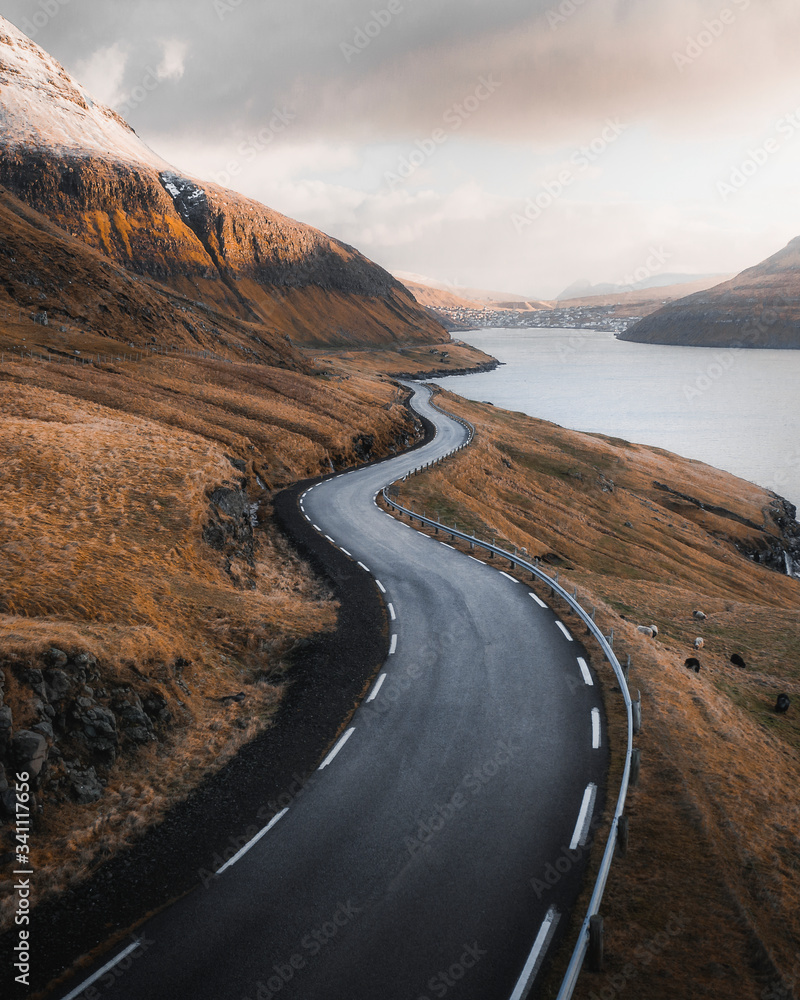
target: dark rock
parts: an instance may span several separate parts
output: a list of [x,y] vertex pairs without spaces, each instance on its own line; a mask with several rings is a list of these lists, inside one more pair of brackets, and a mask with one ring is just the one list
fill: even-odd
[[0,793],[0,817],[5,820],[9,820],[14,818],[16,814],[16,806],[17,802],[15,789],[8,788]]
[[24,672],[23,679],[42,700],[47,700],[47,695],[43,677],[42,671],[38,669],[31,669]]
[[9,754],[12,762],[18,771],[26,771],[34,778],[38,777],[46,761],[47,755],[47,743],[45,738],[42,734],[28,730],[21,730],[16,733],[11,741]]
[[139,698],[135,693],[131,693],[128,700],[114,703],[114,711],[120,728],[128,739],[134,742],[144,743],[155,739],[152,722],[150,718],[145,712]]
[[50,666],[56,668],[64,667],[68,661],[68,657],[66,653],[59,649],[53,647],[48,652],[46,656],[47,661]]
[[234,695],[223,696],[219,700],[224,703],[229,703],[233,702],[240,703],[244,701],[246,697],[245,692],[240,692]]
[[53,727],[49,722],[41,721],[31,727],[32,731],[40,734],[50,741],[53,741],[55,737]]
[[4,756],[7,750],[10,740],[13,719],[12,710],[9,706],[2,706],[0,709],[0,756]]
[[700,661],[694,657],[690,657],[685,660],[684,666],[689,669],[693,669],[697,673],[699,673],[701,668]]
[[72,684],[69,677],[63,670],[57,669],[51,669],[44,672],[44,682],[48,701],[56,703],[62,701],[69,696],[72,688]]
[[247,470],[247,464],[245,460],[237,459],[225,453],[225,457],[236,470],[244,474]]
[[0,792],[5,791],[9,786],[4,766],[0,762]]
[[78,668],[86,671],[88,675],[92,675],[97,666],[97,660],[93,654],[86,652],[76,655],[73,661]]
[[783,693],[778,696],[775,707],[775,712],[782,714],[787,712],[791,705],[791,701],[788,695]]
[[88,804],[96,801],[102,796],[103,788],[97,777],[94,767],[89,767],[85,769],[73,769],[68,774],[68,780],[73,798],[80,804]]
[[142,704],[144,710],[149,717],[156,722],[165,723],[170,720],[171,714],[168,709],[165,697],[159,691],[151,691],[144,698]]

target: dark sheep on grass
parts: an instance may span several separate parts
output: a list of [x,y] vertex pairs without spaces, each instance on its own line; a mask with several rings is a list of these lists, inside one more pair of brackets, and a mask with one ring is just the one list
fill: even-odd
[[690,657],[685,660],[684,666],[689,669],[693,669],[697,673],[699,673],[701,668],[700,661],[694,657]]
[[740,654],[735,653],[730,656],[730,662],[734,665],[742,669],[746,669],[746,664],[744,660]]
[[782,714],[787,712],[791,703],[789,696],[783,693],[778,696],[775,708],[775,711]]

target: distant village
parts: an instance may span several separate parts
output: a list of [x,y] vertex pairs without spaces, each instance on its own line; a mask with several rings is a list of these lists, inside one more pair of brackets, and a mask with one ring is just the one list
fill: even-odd
[[606,330],[616,334],[624,332],[642,317],[638,316],[620,316],[617,312],[620,306],[575,307],[529,310],[485,307],[481,309],[462,307],[439,307],[430,309],[450,333],[484,328],[558,328]]

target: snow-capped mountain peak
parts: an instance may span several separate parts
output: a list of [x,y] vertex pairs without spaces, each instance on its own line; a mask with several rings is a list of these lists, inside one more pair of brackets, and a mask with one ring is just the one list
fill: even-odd
[[63,67],[5,18],[0,15],[0,140],[5,150],[46,150],[56,155],[67,157],[95,156],[128,164],[146,164],[159,170],[167,168],[168,164],[151,150],[116,112],[94,101]]

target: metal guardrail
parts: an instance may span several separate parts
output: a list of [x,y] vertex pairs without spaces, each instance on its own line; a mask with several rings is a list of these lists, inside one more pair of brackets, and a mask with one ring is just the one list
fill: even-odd
[[[627,716],[627,750],[618,798],[605,849],[587,912],[556,1000],[571,1000],[590,943],[590,924],[592,917],[598,914],[618,839],[618,830],[624,809],[630,776],[633,747],[634,709],[625,673],[614,652],[612,642],[603,633],[577,600],[577,587],[572,595],[537,565],[521,558],[517,553],[511,553],[491,543],[485,542],[467,533],[446,525],[404,506],[389,496],[390,487],[441,462],[466,447],[475,437],[475,428],[467,421],[446,412],[447,417],[460,423],[468,432],[468,440],[435,461],[419,467],[383,489],[382,494],[388,506],[420,522],[469,543],[472,548],[479,547],[508,561],[547,585],[555,595],[563,599],[585,624],[614,670],[624,699]],[[432,406],[441,412],[445,411],[432,402]]]

